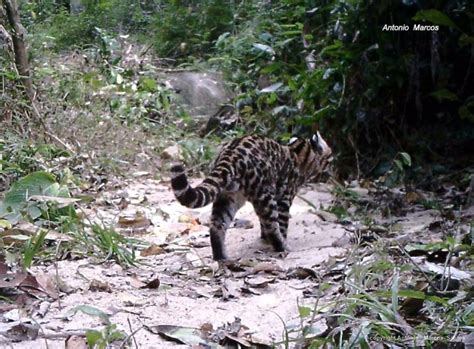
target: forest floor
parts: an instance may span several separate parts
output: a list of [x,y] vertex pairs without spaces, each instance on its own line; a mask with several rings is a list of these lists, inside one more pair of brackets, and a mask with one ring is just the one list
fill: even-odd
[[[61,280],[55,301],[47,301],[47,311],[34,318],[43,334],[34,340],[23,340],[12,345],[6,339],[0,342],[0,348],[85,348],[85,341],[80,337],[66,338],[73,333],[83,334],[86,329],[102,330],[105,324],[115,324],[117,328],[131,336],[133,348],[163,348],[195,345],[195,348],[221,347],[215,342],[266,347],[276,343],[285,343],[285,332],[300,327],[302,320],[302,309],[313,309],[317,303],[319,313],[341,293],[341,279],[347,271],[347,253],[354,247],[348,235],[354,235],[354,223],[339,221],[335,215],[317,208],[330,206],[334,199],[331,185],[322,184],[305,187],[291,207],[291,220],[288,239],[289,253],[285,256],[278,255],[259,239],[259,223],[250,204],[246,204],[238,213],[234,224],[228,231],[226,243],[231,261],[224,265],[212,261],[207,224],[212,206],[199,209],[188,209],[176,202],[167,182],[143,178],[116,183],[100,194],[93,203],[84,209],[84,214],[94,222],[107,226],[111,225],[124,234],[146,243],[148,247],[142,250],[135,266],[125,268],[110,261],[71,258],[46,265],[32,267],[31,272],[35,275],[46,275]],[[396,232],[389,232],[381,226],[389,221],[380,218],[378,228],[372,230],[384,235],[394,234],[399,242],[426,240],[419,235],[441,220],[440,212],[414,205],[400,216],[392,216],[389,224],[396,224]],[[320,319],[311,325],[314,334],[321,333],[327,329],[326,321]],[[332,291],[321,293],[322,283],[332,284]],[[362,196],[368,197],[368,190],[361,188],[353,188]],[[441,236],[433,231],[429,241],[439,241]],[[374,258],[371,254],[364,258]]]
[[[122,226],[124,233],[149,243],[151,256],[139,257],[137,266],[126,269],[111,262],[95,263],[88,259],[58,261],[56,265],[34,268],[34,274],[42,273],[59,276],[67,293],[51,305],[47,314],[38,321],[45,333],[68,333],[87,328],[102,328],[101,320],[79,312],[68,320],[67,311],[79,305],[91,305],[110,315],[110,321],[126,332],[138,330],[133,337],[139,348],[161,348],[178,345],[150,332],[150,328],[160,325],[171,325],[198,328],[215,328],[241,321],[241,326],[246,328],[246,339],[269,344],[281,341],[284,327],[299,324],[298,305],[304,304],[313,307],[315,299],[312,295],[315,286],[314,275],[298,273],[298,268],[311,268],[341,254],[345,250],[331,245],[344,235],[344,229],[339,224],[323,221],[305,201],[296,199],[291,209],[292,218],[289,233],[289,254],[285,257],[279,256],[260,240],[258,220],[249,202],[239,211],[233,226],[228,231],[226,245],[232,262],[227,266],[220,266],[212,260],[207,224],[212,206],[192,210],[178,204],[168,186],[152,179],[121,184],[118,188],[103,193],[85,213],[101,224]],[[327,186],[321,184],[317,190],[303,189],[301,196],[316,205],[328,205],[332,198]],[[44,338],[15,344],[15,348],[46,348]],[[64,339],[54,340],[48,339],[48,348],[64,348]],[[159,280],[159,288],[146,288],[147,282]]]

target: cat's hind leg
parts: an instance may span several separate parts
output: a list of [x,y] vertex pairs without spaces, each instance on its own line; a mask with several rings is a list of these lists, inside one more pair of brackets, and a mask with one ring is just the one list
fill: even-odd
[[222,194],[219,194],[213,204],[210,228],[210,237],[213,256],[213,260],[223,260],[227,259],[227,255],[225,245],[225,237],[227,229],[233,220],[237,211],[238,211],[245,201],[239,193],[226,193]]

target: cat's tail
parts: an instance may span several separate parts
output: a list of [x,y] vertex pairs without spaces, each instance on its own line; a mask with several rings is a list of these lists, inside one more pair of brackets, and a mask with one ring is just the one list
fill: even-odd
[[180,164],[176,164],[171,167],[171,185],[176,199],[183,205],[190,208],[200,208],[212,203],[220,192],[220,186],[218,182],[211,177],[206,178],[201,184],[194,188],[191,187],[187,178],[184,167]]

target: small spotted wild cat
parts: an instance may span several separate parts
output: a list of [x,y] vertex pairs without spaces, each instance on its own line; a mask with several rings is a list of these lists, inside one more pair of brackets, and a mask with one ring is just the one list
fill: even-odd
[[298,189],[305,183],[318,178],[326,169],[332,158],[332,150],[318,132],[309,139],[292,138],[287,146],[281,145],[275,141],[261,136],[247,136],[236,139],[225,145],[215,161],[209,175],[201,184],[194,188],[189,185],[183,166],[179,163],[171,167],[171,184],[176,198],[182,205],[192,208],[202,207],[213,203],[210,231],[210,237],[214,260],[225,260],[226,256],[224,241],[226,231],[240,207],[248,200],[252,203],[260,221],[261,237],[271,243],[276,251],[284,251],[289,219],[289,209]]

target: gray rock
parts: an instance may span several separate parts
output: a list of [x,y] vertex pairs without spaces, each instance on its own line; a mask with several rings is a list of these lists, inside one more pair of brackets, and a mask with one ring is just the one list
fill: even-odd
[[206,119],[218,112],[221,105],[229,101],[232,95],[225,85],[221,74],[217,72],[187,72],[174,72],[166,74],[167,83],[177,92],[178,98],[182,106],[191,116]]

